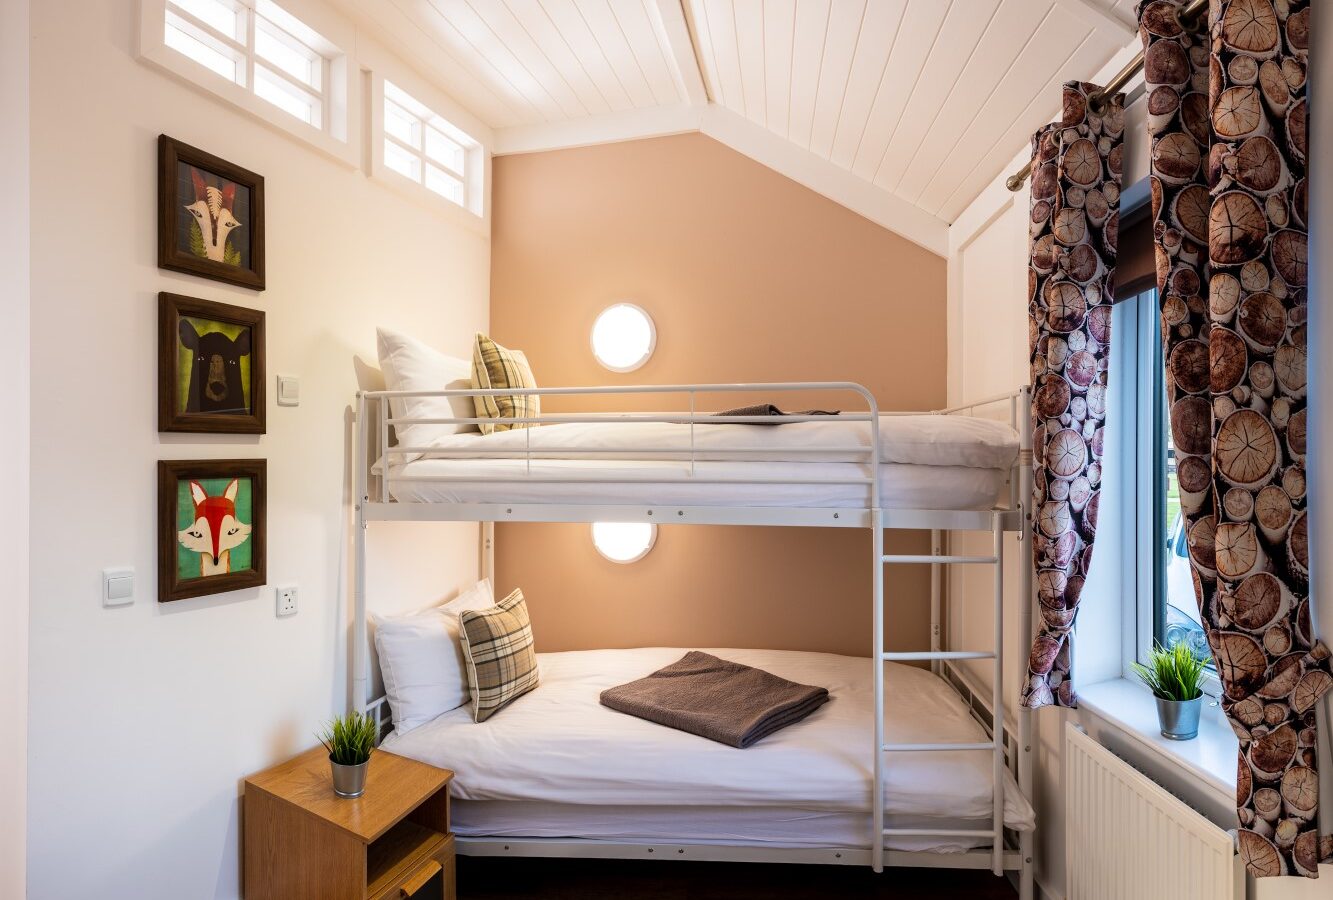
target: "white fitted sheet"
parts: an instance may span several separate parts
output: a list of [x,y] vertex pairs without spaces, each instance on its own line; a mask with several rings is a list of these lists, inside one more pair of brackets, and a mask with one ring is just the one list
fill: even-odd
[[[830,479],[867,479],[869,467],[850,463],[734,462],[697,462],[692,477],[688,462],[617,460],[535,460],[529,469],[523,460],[422,459],[391,468],[389,483],[390,496],[401,502],[462,503],[554,503],[600,505],[658,505],[822,508],[867,508],[870,486],[856,483],[831,484]],[[1009,469],[886,463],[880,465],[881,506],[885,508],[966,510],[994,508],[1004,490]],[[700,479],[744,479],[766,479],[777,483],[700,483]],[[447,476],[447,481],[411,480]],[[616,478],[636,479],[634,483],[615,483]],[[543,481],[573,478],[577,481]]]
[[[520,458],[527,449],[548,451],[542,457],[555,459],[690,460],[693,446],[696,461],[865,462],[871,436],[869,423],[831,417],[817,421],[772,425],[663,423],[626,420],[609,413],[604,421],[593,423],[560,423],[488,434],[468,432],[442,436],[426,445],[435,450],[449,450],[449,458],[465,458],[468,451],[509,451]],[[880,462],[899,464],[1002,469],[1011,466],[1018,453],[1018,435],[1008,424],[990,419],[955,415],[881,415],[879,422]]]
[[[831,699],[810,716],[743,751],[611,710],[598,703],[601,690],[644,676],[685,654],[679,647],[539,653],[541,684],[484,723],[474,723],[465,705],[403,735],[389,735],[384,749],[454,770],[453,795],[464,801],[517,801],[602,807],[751,808],[868,815],[873,758],[873,689],[869,659],[796,651],[711,649],[715,655],[767,670],[790,680],[829,688]],[[991,756],[983,752],[893,753],[887,768],[884,804],[889,816],[924,822],[988,819],[992,811]],[[894,743],[984,741],[984,731],[949,685],[926,670],[886,663],[886,740]],[[1011,828],[1032,829],[1034,811],[1007,778],[1005,821]]]
[[[444,436],[430,443],[430,453],[392,457],[390,495],[398,501],[450,503],[566,503],[620,505],[763,506],[864,508],[870,505],[869,485],[833,482],[869,478],[871,469],[864,455],[870,443],[869,423],[836,419],[775,425],[697,425],[627,421],[609,415],[603,422],[558,424],[491,434],[465,433]],[[1017,454],[1018,436],[1006,423],[965,416],[911,415],[880,417],[880,505],[889,508],[947,509],[989,509],[996,504]],[[528,448],[547,451],[529,461],[522,456]],[[776,482],[753,484],[735,483],[744,479]],[[705,483],[712,478],[732,483]]]
[[[873,825],[868,812],[839,812],[780,807],[662,806],[596,806],[536,801],[478,801],[456,800],[451,803],[451,828],[458,836],[493,839],[570,838],[623,843],[683,843],[728,846],[767,846],[809,848],[868,848]],[[990,844],[987,840],[973,838],[892,835],[885,838],[885,847],[891,850],[957,852]],[[889,814],[885,820],[885,828],[988,829],[991,819],[942,819],[938,817],[912,817]]]

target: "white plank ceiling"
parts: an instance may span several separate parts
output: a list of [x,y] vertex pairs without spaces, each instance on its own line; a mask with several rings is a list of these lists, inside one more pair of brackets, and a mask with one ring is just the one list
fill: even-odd
[[1128,26],[1118,34],[1099,28],[1083,7],[1037,0],[845,0],[687,0],[710,96],[718,103],[844,169],[949,222],[997,173],[1031,132],[1052,113],[1061,80],[1094,73],[1128,38]]
[[[705,105],[729,111],[835,170],[855,176],[869,193],[885,192],[948,224],[999,173],[1034,129],[1058,109],[1060,81],[1089,77],[1134,37],[1133,0],[359,0],[343,0],[343,8],[496,131],[498,144],[507,129],[524,131],[524,150],[540,145],[544,126],[552,131],[551,147],[580,142],[570,128],[586,121],[591,142],[605,139],[617,117],[642,123],[653,111]],[[664,132],[680,130],[678,116]]]

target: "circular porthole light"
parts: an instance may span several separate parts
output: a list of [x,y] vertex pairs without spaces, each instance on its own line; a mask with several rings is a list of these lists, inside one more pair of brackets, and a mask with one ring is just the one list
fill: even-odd
[[599,314],[592,327],[590,341],[593,354],[601,365],[613,372],[624,373],[636,370],[648,361],[655,348],[656,334],[652,320],[645,310],[634,304],[621,302],[608,307]]
[[592,524],[592,537],[595,548],[603,557],[612,562],[628,564],[642,559],[654,546],[658,526],[650,523],[614,522],[600,522]]

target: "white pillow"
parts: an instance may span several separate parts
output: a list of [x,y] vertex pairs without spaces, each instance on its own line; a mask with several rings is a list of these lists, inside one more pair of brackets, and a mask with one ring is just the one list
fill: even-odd
[[[383,372],[387,389],[393,391],[472,389],[471,362],[443,354],[412,337],[377,327],[377,348],[380,368]],[[390,399],[390,407],[393,417],[448,418],[475,418],[474,400],[469,396],[448,397],[415,397]],[[441,438],[457,433],[478,430],[474,424],[421,424],[395,427],[398,443],[405,446],[429,446]],[[407,462],[417,458],[420,453],[393,457],[395,462]]]
[[484,579],[446,604],[405,616],[372,616],[376,627],[375,643],[386,693],[390,707],[396,733],[402,734],[468,702],[470,695],[459,631],[459,613],[468,610],[485,609],[495,605],[490,579]]

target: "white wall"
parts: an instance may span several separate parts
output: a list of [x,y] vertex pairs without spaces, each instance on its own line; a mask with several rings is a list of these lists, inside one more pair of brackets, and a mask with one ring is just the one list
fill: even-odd
[[[239,894],[238,795],[242,776],[312,746],[318,724],[347,703],[350,404],[358,384],[357,359],[374,364],[374,326],[381,323],[412,331],[445,350],[465,355],[472,331],[487,327],[490,241],[135,60],[136,3],[45,0],[32,6],[32,176],[33,386],[31,709],[28,875],[30,897],[234,898]],[[268,372],[299,375],[303,383],[300,407],[269,407],[265,437],[158,435],[156,428],[156,293],[161,289],[265,310]],[[232,457],[268,458],[269,587],[165,604],[155,600],[155,461],[160,458]],[[156,267],[156,137],[161,131],[266,176],[268,289],[261,294]],[[371,583],[377,608],[410,607],[450,594],[477,574],[476,526],[377,527],[371,549],[389,577]],[[110,611],[99,606],[100,568],[124,563],[138,568],[135,605]],[[300,613],[277,620],[271,585],[298,584]],[[4,190],[8,218],[15,196]]]
[[5,573],[5,589],[0,596],[0,685],[5,685],[0,705],[7,735],[0,743],[0,897],[20,897],[24,894],[28,707],[29,458],[30,454],[29,389],[29,327],[30,305],[29,260],[29,56],[28,52],[29,8],[28,0],[8,0],[0,4],[0,123],[0,196],[4,197],[4,215],[0,217],[0,312],[5,326],[0,329],[0,381],[7,387],[6,438],[0,445],[0,471],[7,473],[6,512],[0,523],[0,570]]
[[[1027,288],[1028,194],[1026,188],[1012,195],[1002,182],[1028,160],[1028,147],[1016,148],[1014,160],[959,217],[951,227],[949,261],[949,403],[955,404],[1027,382]],[[1036,804],[1038,815],[1038,882],[1047,897],[1062,897],[1065,879],[1064,805],[1062,796],[1064,723],[1071,718],[1213,819],[1232,827],[1234,812],[1229,798],[1170,769],[1086,709],[1078,712],[1049,708],[1036,712]],[[1098,544],[1090,580],[1081,602],[1075,658],[1077,685],[1087,685],[1118,674],[1122,658],[1122,618],[1134,586],[1119,584],[1121,533],[1132,535],[1138,523],[1107,499],[1115,495],[1114,484],[1104,488]],[[1316,164],[1310,202],[1317,218],[1312,227],[1312,364],[1325,374],[1312,373],[1311,385],[1333,385],[1333,316],[1313,298],[1329,301],[1333,270],[1333,174]],[[990,618],[975,611],[986,593],[988,572],[962,572],[950,577],[950,647],[989,646],[992,640]],[[1028,649],[1017,645],[1019,585],[1016,541],[1007,542],[1005,696],[1016,704]],[[1142,101],[1126,110],[1125,186],[1148,175],[1148,146]],[[1333,23],[1317,15],[1311,96],[1333,97]],[[1263,882],[1255,900],[1287,900],[1326,895],[1333,867],[1325,866],[1320,882],[1295,879]],[[1314,504],[1313,559],[1333,559],[1333,502]],[[1321,631],[1327,641],[1333,636],[1333,565],[1315,571]],[[1327,498],[1333,490],[1333,454],[1310,452],[1312,492]],[[1325,444],[1333,444],[1333,414],[1311,393],[1311,433]],[[1312,159],[1331,158],[1319,148],[1333,145],[1333,116],[1315,116]],[[1120,68],[1139,48],[1137,37],[1102,69],[1101,79]],[[1113,420],[1108,423],[1108,455],[1117,452]],[[975,675],[989,685],[990,673],[978,665]],[[1058,97],[1053,97],[1052,118],[1057,115]]]

